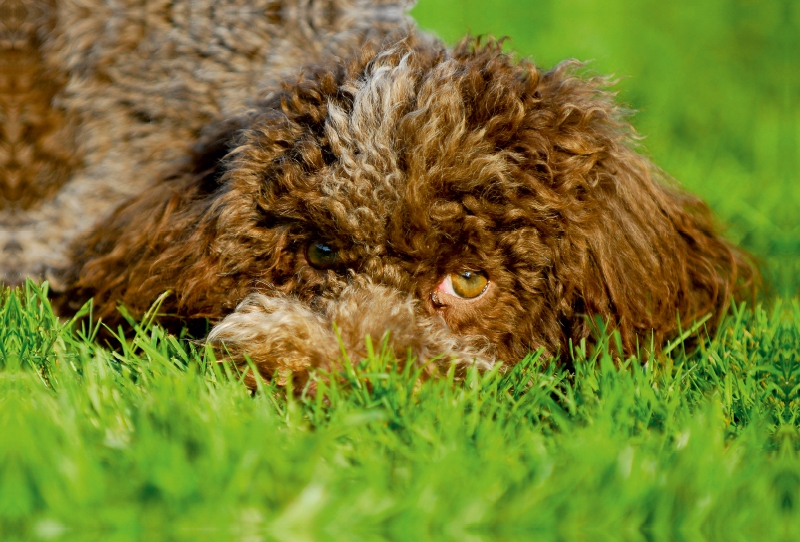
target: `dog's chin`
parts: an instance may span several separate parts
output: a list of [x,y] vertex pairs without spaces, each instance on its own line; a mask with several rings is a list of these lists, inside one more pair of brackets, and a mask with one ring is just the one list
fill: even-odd
[[[254,388],[257,378],[275,379],[284,386],[291,375],[295,386],[305,386],[311,369],[335,370],[343,363],[354,363],[368,356],[365,337],[370,337],[376,350],[387,349],[384,353],[401,364],[410,363],[420,364],[428,377],[455,367],[457,375],[463,375],[468,366],[486,370],[495,364],[494,351],[485,338],[459,336],[450,331],[441,317],[422,314],[417,300],[394,289],[364,281],[348,285],[336,298],[315,303],[313,308],[290,296],[279,296],[256,293],[249,296],[211,331],[207,340],[223,358],[235,362],[241,369],[249,372],[246,382]],[[253,367],[258,373],[257,377],[252,372]]]

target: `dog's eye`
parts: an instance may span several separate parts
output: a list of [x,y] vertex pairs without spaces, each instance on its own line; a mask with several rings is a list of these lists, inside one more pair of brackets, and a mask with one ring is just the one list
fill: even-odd
[[487,289],[489,282],[487,275],[481,271],[463,271],[465,272],[449,274],[439,286],[438,289],[453,296],[465,299],[472,299],[478,297]]
[[306,250],[306,256],[309,263],[314,267],[318,269],[328,269],[334,266],[337,261],[337,252],[335,248],[329,244],[319,241],[314,241],[309,244]]

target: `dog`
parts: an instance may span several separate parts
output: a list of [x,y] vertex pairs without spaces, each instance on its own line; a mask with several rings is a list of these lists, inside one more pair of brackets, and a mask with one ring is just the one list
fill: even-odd
[[758,272],[747,254],[722,237],[706,204],[685,191],[641,153],[626,109],[617,104],[608,78],[587,75],[579,62],[567,61],[548,71],[504,53],[500,41],[467,39],[451,50],[435,39],[413,31],[390,43],[368,43],[346,61],[313,64],[245,111],[207,126],[188,157],[122,205],[71,249],[70,263],[59,275],[64,303],[73,307],[92,297],[99,317],[118,322],[117,303],[140,315],[165,291],[172,292],[161,307],[167,321],[209,320],[214,326],[207,339],[244,368],[250,360],[261,377],[305,381],[313,368],[331,369],[367,354],[366,335],[380,341],[401,360],[417,360],[430,375],[453,363],[459,368],[517,362],[533,349],[567,361],[571,346],[593,336],[592,317],[601,316],[619,335],[623,356],[662,346],[694,321],[711,314],[707,326],[712,332],[732,297],[751,291]]

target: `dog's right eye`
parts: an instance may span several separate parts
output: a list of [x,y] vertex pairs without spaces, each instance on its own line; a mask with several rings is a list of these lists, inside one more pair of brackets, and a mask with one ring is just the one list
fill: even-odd
[[314,267],[322,270],[331,268],[337,263],[337,250],[331,245],[327,243],[319,241],[313,241],[308,246],[306,250],[306,256],[309,263]]
[[489,283],[489,279],[485,272],[481,271],[464,271],[459,273],[454,273],[447,275],[437,289],[457,298],[466,299],[474,299],[480,296],[487,290]]

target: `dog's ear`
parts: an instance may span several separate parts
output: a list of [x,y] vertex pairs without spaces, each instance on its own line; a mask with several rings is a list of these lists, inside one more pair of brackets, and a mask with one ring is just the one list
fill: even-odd
[[[135,314],[142,314],[158,296],[168,290],[186,290],[186,280],[195,282],[193,291],[204,291],[203,282],[207,282],[205,291],[210,295],[226,285],[232,288],[228,293],[235,298],[235,285],[218,276],[214,255],[209,253],[209,238],[212,227],[210,210],[219,192],[225,167],[225,156],[235,143],[239,131],[251,122],[249,113],[209,126],[200,136],[185,160],[168,171],[139,194],[121,205],[86,236],[78,240],[71,248],[71,266],[53,273],[54,283],[62,286],[55,299],[56,306],[62,310],[74,310],[90,297],[94,298],[95,314],[111,324],[118,322],[117,304],[122,303]],[[174,295],[165,300],[162,311],[175,314],[186,301]],[[204,316],[203,306],[211,307],[217,300],[194,300],[195,316]]]
[[537,150],[531,164],[551,217],[558,222],[559,234],[551,241],[553,253],[549,292],[568,340],[589,336],[592,316],[601,315],[620,332],[626,353],[650,344],[651,329],[657,348],[678,330],[679,320],[684,329],[707,314],[713,314],[708,326],[713,329],[732,296],[751,289],[758,276],[750,257],[721,236],[708,207],[698,198],[687,193],[637,150],[637,136],[625,119],[626,112],[616,104],[604,78],[583,78],[575,75],[575,63],[567,63],[541,75],[528,117],[530,148]]

